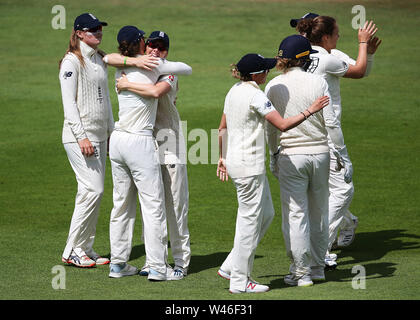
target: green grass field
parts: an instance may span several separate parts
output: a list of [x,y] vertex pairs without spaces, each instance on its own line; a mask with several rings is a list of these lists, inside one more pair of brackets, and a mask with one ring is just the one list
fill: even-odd
[[[420,104],[419,91],[420,51],[418,34],[420,6],[419,1],[312,1],[302,2],[259,0],[208,1],[166,0],[155,2],[134,0],[86,1],[68,1],[0,0],[1,47],[0,54],[0,100],[2,112],[0,119],[0,244],[0,300],[7,300],[122,300],[319,300],[420,300],[420,212],[418,206],[420,195]],[[192,259],[188,278],[174,282],[152,283],[143,277],[108,278],[109,267],[105,266],[87,270],[66,266],[66,289],[56,290],[52,287],[53,267],[60,264],[74,204],[76,182],[61,142],[63,115],[58,77],[58,62],[66,50],[74,18],[84,12],[92,12],[100,19],[108,22],[101,47],[105,52],[116,52],[116,34],[123,25],[133,24],[149,33],[154,30],[165,30],[171,38],[170,60],[186,62],[193,67],[193,76],[181,78],[177,103],[182,119],[188,122],[188,132],[196,128],[204,129],[210,135],[210,130],[218,127],[225,95],[235,81],[229,74],[229,66],[246,53],[253,52],[274,57],[281,39],[295,32],[289,25],[290,18],[313,12],[336,17],[340,26],[339,48],[353,57],[357,56],[357,32],[352,29],[352,7],[357,4],[365,5],[367,19],[373,19],[380,28],[378,35],[384,41],[376,54],[374,67],[370,76],[361,80],[342,79],[343,130],[354,169],[355,196],[350,209],[359,219],[356,240],[351,247],[338,251],[339,267],[327,274],[327,281],[308,288],[291,288],[284,285],[283,276],[288,273],[289,262],[286,257],[281,229],[280,192],[277,181],[268,173],[277,216],[257,250],[253,275],[255,279],[272,287],[268,293],[257,295],[231,295],[228,291],[229,283],[216,275],[218,268],[232,247],[236,215],[236,193],[231,182],[223,185],[216,177],[216,164],[188,165],[190,196],[189,226],[191,235]],[[112,178],[108,161],[105,188],[94,248],[100,254],[109,255],[109,217],[112,206]],[[141,267],[145,260],[144,246],[140,239],[141,225],[137,220],[130,264]],[[62,3],[66,10],[66,30],[52,29],[52,6]],[[366,288],[357,290],[352,288],[352,267],[362,265],[366,271]],[[111,89],[114,116],[117,120],[118,108],[116,93]],[[112,89],[115,69],[109,68],[109,84]],[[271,71],[268,80],[277,75]],[[197,142],[189,141],[190,147]]]

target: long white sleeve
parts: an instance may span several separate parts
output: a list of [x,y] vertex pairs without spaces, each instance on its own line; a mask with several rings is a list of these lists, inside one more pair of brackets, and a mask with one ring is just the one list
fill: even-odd
[[192,68],[188,65],[182,62],[172,62],[165,59],[162,59],[162,63],[157,66],[157,71],[161,74],[169,74],[184,75],[188,75],[192,74]]
[[87,138],[87,136],[81,121],[80,115],[77,106],[76,97],[77,99],[78,72],[78,68],[68,59],[64,59],[62,63],[60,68],[59,77],[61,88],[62,98],[64,113],[64,117],[65,121],[68,125],[73,133],[77,141],[83,139]]
[[[333,106],[331,102],[331,97],[330,102],[328,106],[327,106],[322,110],[326,129],[331,141],[334,145],[336,149],[341,149],[345,147],[344,141],[344,137],[342,132],[341,125],[340,121],[337,115],[334,111]],[[323,85],[324,91],[324,95],[330,96],[328,89],[328,86],[325,80]]]

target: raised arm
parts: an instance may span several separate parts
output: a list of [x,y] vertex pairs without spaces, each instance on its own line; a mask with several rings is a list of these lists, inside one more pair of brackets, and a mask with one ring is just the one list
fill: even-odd
[[378,29],[375,24],[371,20],[370,22],[366,21],[364,27],[359,29],[358,33],[359,49],[357,60],[355,65],[350,65],[344,77],[349,78],[356,78],[354,79],[362,78],[366,73],[368,62],[367,57],[368,59],[368,46],[369,42],[374,35]]
[[118,53],[112,53],[107,55],[103,59],[103,61],[108,64],[115,67],[121,67],[128,66],[135,67],[147,70],[151,70],[159,65],[159,58],[154,57],[150,55],[144,55],[136,57],[130,57],[124,56]]
[[170,91],[171,87],[169,83],[165,81],[161,81],[155,84],[147,84],[135,82],[129,82],[125,74],[123,74],[121,78],[117,79],[117,83],[116,85],[118,93],[122,91],[127,90],[144,97],[158,98]]

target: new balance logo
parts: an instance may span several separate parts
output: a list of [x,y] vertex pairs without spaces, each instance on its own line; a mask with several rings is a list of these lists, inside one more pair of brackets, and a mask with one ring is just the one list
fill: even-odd
[[258,284],[254,283],[250,282],[247,287],[249,289],[254,290],[257,285]]

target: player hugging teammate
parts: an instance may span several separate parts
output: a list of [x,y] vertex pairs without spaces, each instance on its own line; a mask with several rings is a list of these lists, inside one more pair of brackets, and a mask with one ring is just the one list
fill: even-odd
[[[64,108],[63,143],[78,183],[75,207],[62,262],[80,267],[92,267],[110,263],[109,277],[116,278],[140,274],[153,281],[180,280],[187,276],[191,255],[187,215],[189,200],[185,145],[176,104],[179,75],[190,75],[193,69],[184,63],[168,61],[169,37],[164,31],[153,31],[145,42],[143,31],[134,26],[124,26],[118,34],[119,53],[106,55],[97,48],[102,39],[102,27],[107,25],[88,12],[76,18],[68,49],[60,64],[60,81]],[[285,284],[296,286],[311,286],[314,281],[325,280],[324,268],[336,268],[337,255],[330,253],[333,248],[348,246],[353,242],[358,219],[348,210],[355,190],[352,181],[353,169],[341,127],[342,108],[339,77],[360,78],[368,76],[373,64],[373,56],[381,42],[375,35],[377,28],[371,21],[358,30],[358,58],[354,60],[336,48],[339,35],[339,28],[335,18],[310,13],[289,22],[300,33],[285,38],[280,44],[276,58],[267,58],[255,53],[244,55],[232,69],[233,76],[238,79],[226,96],[219,128],[220,157],[217,168],[217,175],[221,181],[232,180],[237,192],[238,208],[233,248],[219,269],[218,275],[230,281],[229,292],[234,293],[268,292],[269,287],[258,283],[251,276],[256,249],[274,218],[274,209],[265,167],[265,143],[269,146],[270,170],[279,181],[282,206],[282,230],[290,266],[290,274],[284,277]],[[110,220],[111,259],[102,257],[92,249],[104,184],[106,157],[108,146],[112,172],[114,205]],[[147,263],[140,269],[129,264],[138,198],[140,202]],[[116,78],[119,106],[118,120],[114,125],[107,81],[107,64],[117,67]],[[260,87],[266,82],[267,74],[275,67],[283,73],[268,82],[264,92]],[[174,267],[168,265],[168,232],[171,238]]]

